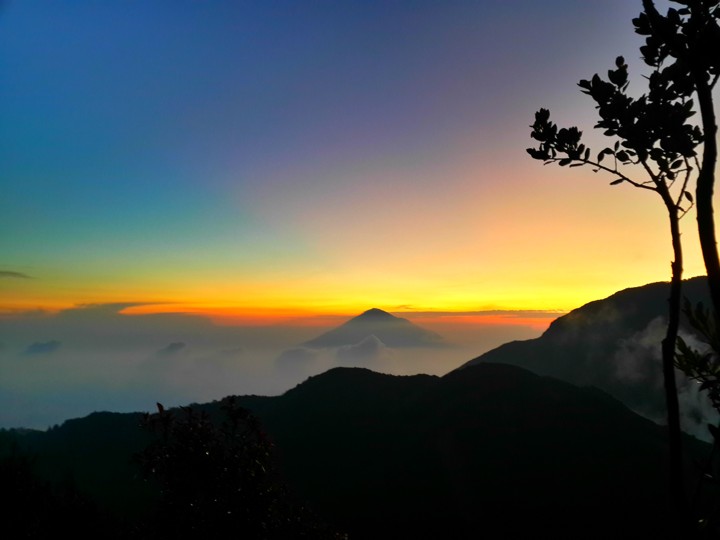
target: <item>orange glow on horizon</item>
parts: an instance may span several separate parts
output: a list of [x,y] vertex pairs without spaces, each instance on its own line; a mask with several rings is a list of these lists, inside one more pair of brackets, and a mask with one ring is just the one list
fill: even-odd
[[359,313],[354,313],[349,315],[321,313],[304,309],[256,308],[246,308],[234,306],[206,306],[170,304],[145,304],[126,308],[120,312],[127,316],[158,314],[170,314],[193,315],[207,318],[215,324],[222,326],[298,326],[323,327],[337,325]]
[[546,330],[551,323],[567,312],[538,312],[530,314],[510,311],[490,314],[470,314],[460,313],[456,314],[428,315],[414,319],[411,313],[398,313],[397,315],[406,318],[419,325],[435,326],[439,328],[445,325],[482,326],[525,326],[541,332]]
[[[215,324],[222,326],[283,326],[328,327],[337,326],[370,308],[337,310],[329,312],[305,310],[300,309],[240,308],[236,306],[199,306],[171,304],[148,304],[124,308],[121,313],[128,316],[166,313],[170,314],[193,315],[207,318]],[[447,325],[480,326],[524,326],[540,331],[545,331],[552,321],[566,313],[565,311],[495,311],[491,313],[469,313],[460,311],[456,313],[445,311],[436,313],[430,312],[395,311],[391,309],[384,309],[398,317],[405,318],[421,326],[434,326],[441,327]]]

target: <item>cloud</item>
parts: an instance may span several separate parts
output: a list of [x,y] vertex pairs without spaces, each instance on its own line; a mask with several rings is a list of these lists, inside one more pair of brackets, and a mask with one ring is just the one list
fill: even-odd
[[15,279],[33,279],[32,277],[26,274],[19,272],[3,270],[0,270],[0,279],[4,278]]
[[707,426],[708,424],[717,425],[720,420],[720,416],[717,410],[714,409],[706,391],[700,389],[700,383],[688,379],[683,377],[678,382],[678,399],[680,407],[681,418],[680,418],[682,430],[708,442],[712,442],[712,438]]
[[61,346],[61,342],[56,340],[53,340],[45,342],[37,342],[33,343],[26,348],[24,352],[25,355],[34,355],[49,354],[54,352]]
[[89,313],[95,313],[118,314],[125,309],[133,307],[139,307],[147,305],[153,305],[152,303],[132,302],[117,302],[115,303],[90,303],[76,304],[74,307],[63,310],[62,315],[65,316],[71,316],[74,314],[81,313],[85,315]]
[[214,351],[209,353],[202,358],[208,360],[236,359],[237,358],[246,355],[247,351],[246,347],[242,346],[230,348]]
[[390,351],[382,341],[374,335],[370,335],[355,345],[344,346],[337,349],[336,354],[338,361],[345,363],[364,363],[380,359],[389,355]]
[[[310,339],[322,327],[305,325],[268,327],[219,325],[198,315],[132,313],[133,307],[144,303],[129,302],[79,305],[59,312],[30,311],[10,313],[0,316],[0,339],[6,348],[0,355],[0,427],[22,426],[43,429],[49,425],[97,410],[129,411],[146,410],[157,401],[174,405],[209,401],[230,394],[278,395],[308,377],[338,366],[337,349],[312,350],[297,345]],[[357,365],[398,375],[420,373],[444,374],[490,347],[526,335],[474,325],[460,328],[468,334],[468,349],[389,349],[374,340],[359,344],[366,334],[347,343],[356,343],[339,354]],[[327,326],[338,321],[322,320]]]
[[613,358],[616,369],[615,374],[617,378],[628,382],[649,381],[661,382],[661,372],[658,368],[661,363],[661,342],[664,337],[666,329],[666,323],[664,317],[656,317],[643,330],[626,339],[621,340]]
[[162,356],[171,356],[176,354],[185,349],[187,345],[182,342],[172,342],[165,347],[157,351],[155,355]]
[[[646,383],[660,390],[663,386],[661,342],[666,333],[666,321],[664,317],[656,317],[644,329],[629,338],[621,340],[613,359],[616,367],[615,377],[630,384]],[[720,419],[718,413],[713,407],[705,391],[701,391],[698,383],[690,379],[678,370],[675,370],[680,413],[681,429],[705,441],[711,441],[707,428],[708,424],[716,425]],[[680,334],[689,346],[702,351],[707,349],[707,345],[702,343],[693,335],[681,330]],[[664,411],[637,410],[642,414],[661,424],[667,423]]]
[[288,367],[302,365],[315,361],[321,353],[317,350],[305,347],[295,347],[284,351],[277,357],[276,364],[279,367]]
[[248,354],[248,350],[242,346],[217,350],[198,350],[193,346],[193,354],[190,356],[188,365],[191,370],[204,371],[215,374],[218,378],[222,378],[221,371],[237,371],[238,369],[247,370],[249,364],[256,360],[255,354]]
[[[56,313],[42,312],[23,312],[0,315],[0,331],[7,346],[21,350],[40,336],[52,336],[66,344],[72,343],[74,347],[93,348],[107,352],[122,351],[137,353],[144,351],[157,351],[159,344],[183,341],[203,350],[233,348],[240,342],[247,346],[255,345],[248,338],[252,338],[248,329],[215,325],[208,319],[200,316],[162,313],[154,314],[126,314],[127,309],[146,304],[137,302],[80,305]],[[282,343],[282,337],[274,339]]]

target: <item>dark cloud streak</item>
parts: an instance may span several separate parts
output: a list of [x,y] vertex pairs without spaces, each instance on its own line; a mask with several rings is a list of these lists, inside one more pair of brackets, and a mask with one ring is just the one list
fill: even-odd
[[0,270],[0,279],[6,278],[9,279],[33,279],[33,277],[24,273],[12,271],[4,270]]
[[45,342],[37,342],[33,343],[26,348],[24,352],[25,355],[36,355],[49,354],[54,352],[61,346],[61,342],[56,340],[53,340]]
[[169,356],[174,355],[185,349],[187,345],[182,342],[173,342],[158,351],[157,351],[156,355],[161,356]]

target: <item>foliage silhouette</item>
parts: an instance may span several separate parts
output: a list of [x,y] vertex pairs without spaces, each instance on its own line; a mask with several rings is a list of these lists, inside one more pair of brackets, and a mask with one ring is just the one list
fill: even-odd
[[[692,157],[697,170],[696,194],[698,230],[703,257],[708,277],[712,303],[716,313],[720,313],[720,265],[716,243],[713,204],[712,198],[717,160],[717,124],[712,92],[720,75],[720,3],[716,0],[706,0],[674,1],[684,7],[680,9],[669,9],[666,16],[661,15],[650,0],[643,0],[645,10],[634,22],[638,34],[647,36],[645,45],[640,49],[644,62],[658,72],[666,88],[666,94],[676,99],[681,96],[691,108],[695,105],[688,99],[695,95],[698,103],[701,127],[694,128],[702,142],[702,158]],[[675,133],[669,133],[668,144],[682,145],[685,141]]]
[[293,500],[277,472],[272,456],[272,445],[260,427],[258,420],[245,409],[237,405],[235,398],[229,397],[220,402],[225,419],[218,425],[206,411],[197,411],[190,407],[183,407],[178,411],[168,411],[159,403],[157,413],[144,415],[143,426],[158,435],[157,439],[135,457],[147,479],[152,479],[159,485],[160,493],[159,507],[148,529],[152,538],[220,538],[228,534],[253,539],[342,538],[330,531],[304,507]]
[[[558,129],[550,120],[550,111],[541,108],[535,115],[531,136],[539,142],[539,147],[527,149],[532,158],[563,166],[588,166],[615,176],[610,185],[625,184],[655,192],[661,197],[669,218],[673,255],[667,331],[662,343],[662,352],[670,446],[670,482],[680,523],[688,518],[683,483],[679,409],[674,371],[675,349],[679,329],[683,258],[679,221],[697,199],[698,228],[714,306],[720,312],[720,268],[715,240],[712,200],[714,169],[717,158],[716,126],[711,92],[720,71],[720,38],[718,2],[705,0],[676,1],[682,9],[669,9],[666,16],[660,15],[651,0],[643,0],[643,12],[633,20],[636,33],[646,36],[646,44],[640,49],[644,62],[653,69],[647,79],[647,92],[636,99],[628,94],[628,67],[622,56],[616,58],[615,69],[609,70],[605,80],[596,73],[591,79],[578,82],[582,91],[595,101],[600,119],[595,126],[615,142],[596,154],[581,142],[582,132],[576,127]],[[702,128],[689,120],[695,114],[694,93],[698,99],[702,120]],[[696,182],[695,198],[689,190],[693,178]],[[613,159],[609,165],[602,162],[608,155]],[[635,177],[639,169],[643,179]],[[702,147],[702,160],[697,156]]]
[[32,455],[20,450],[18,444],[13,440],[9,453],[0,460],[0,483],[5,494],[2,507],[2,531],[6,538],[43,539],[60,536],[82,539],[109,538],[107,539],[133,537],[129,529],[110,515],[100,511],[93,501],[78,490],[71,476],[58,485],[41,478],[36,472],[35,459]]
[[[718,330],[717,319],[700,303],[694,306],[686,299],[683,311],[691,325],[699,335],[700,340],[706,344],[707,350],[701,351],[687,344],[683,337],[678,337],[678,349],[676,357],[676,364],[686,375],[699,383],[701,390],[705,390],[714,408],[720,413],[720,334]],[[705,485],[701,485],[695,494],[693,508],[698,508],[700,513],[696,516],[700,531],[710,538],[720,538],[720,487],[720,427],[708,423],[708,427],[713,439],[712,451],[706,460],[696,463],[701,471],[701,480]]]

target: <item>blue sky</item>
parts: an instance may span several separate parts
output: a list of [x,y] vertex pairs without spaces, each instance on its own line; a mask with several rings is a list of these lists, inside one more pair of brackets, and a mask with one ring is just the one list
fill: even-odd
[[[548,174],[524,155],[532,113],[541,106],[554,107],[560,117],[591,124],[592,108],[575,88],[576,81],[610,65],[617,54],[638,50],[630,20],[640,7],[620,0],[599,2],[420,2],[7,2],[0,12],[0,180],[5,195],[0,205],[2,269],[33,276],[4,308],[69,307],[76,303],[151,300],[197,303],[218,299],[218,293],[198,290],[199,280],[227,283],[231,298],[264,288],[290,291],[284,297],[255,297],[253,309],[265,304],[310,305],[297,288],[334,290],[318,310],[359,305],[357,300],[342,302],[343,289],[399,276],[413,266],[418,288],[391,295],[379,285],[366,291],[378,303],[420,304],[426,309],[460,309],[458,298],[449,293],[422,302],[424,291],[465,271],[477,274],[496,264],[483,281],[501,292],[512,287],[501,279],[512,262],[507,246],[483,245],[483,230],[519,230],[518,250],[536,245],[539,216],[532,193]],[[565,308],[617,287],[617,278],[561,296],[558,283],[527,287],[523,295],[546,297],[546,304],[488,294],[464,275],[463,307]],[[587,205],[597,185],[577,191],[546,183],[548,203],[545,213],[558,229],[558,208]],[[632,272],[639,283],[664,272],[648,254]],[[357,273],[362,261],[386,261],[382,275]],[[267,283],[256,283],[257,275],[273,276],[280,267],[288,270]],[[537,261],[549,277],[552,262]],[[437,254],[433,261],[422,255],[428,248]],[[575,272],[588,271],[577,257]],[[625,256],[622,250],[611,257],[613,263]],[[562,248],[553,240],[545,252]]]

